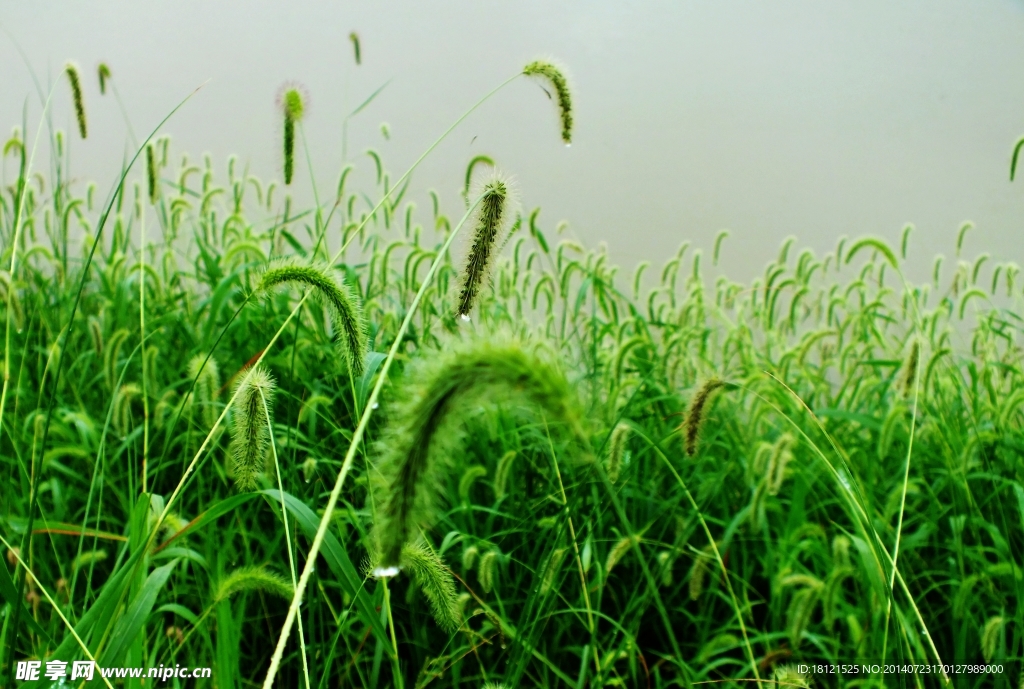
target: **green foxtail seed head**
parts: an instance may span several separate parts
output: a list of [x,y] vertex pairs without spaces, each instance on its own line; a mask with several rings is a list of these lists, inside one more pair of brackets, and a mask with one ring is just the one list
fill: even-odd
[[255,294],[267,294],[277,285],[290,282],[298,283],[313,290],[316,297],[327,309],[332,321],[338,348],[354,377],[362,376],[368,345],[361,304],[350,288],[338,279],[335,272],[324,264],[309,265],[288,259],[274,261],[259,277],[255,290]]
[[77,66],[70,62],[65,67],[72,93],[72,98],[81,139],[87,138],[87,126],[83,95]]
[[285,600],[291,600],[293,593],[293,587],[283,577],[262,566],[244,566],[233,571],[219,582],[213,592],[213,599],[218,602],[225,600],[237,593],[248,591],[260,591],[274,595]]
[[355,62],[357,66],[361,64],[361,49],[359,35],[354,31],[349,34],[349,38],[353,45],[354,55]]
[[474,231],[472,237],[472,245],[466,259],[466,263],[461,275],[461,286],[456,315],[468,320],[480,288],[484,281],[499,237],[502,233],[510,215],[509,208],[510,193],[508,180],[495,174],[484,183],[480,193],[481,199],[476,208],[474,219]]
[[550,592],[554,584],[555,578],[561,568],[563,561],[569,549],[562,547],[554,550],[551,555],[545,568],[539,593],[543,596]]
[[614,429],[609,440],[609,451],[606,459],[606,463],[605,467],[608,478],[611,483],[615,483],[618,479],[621,470],[623,457],[630,430],[630,426],[624,422],[619,422]]
[[279,96],[279,104],[282,109],[284,129],[283,143],[284,161],[284,179],[286,186],[292,182],[294,169],[294,154],[295,124],[302,119],[306,109],[306,99],[298,86],[287,84],[282,89]]
[[695,455],[699,438],[700,430],[704,420],[705,408],[712,394],[718,389],[725,385],[719,378],[712,377],[703,385],[694,397],[683,425],[686,452],[691,457]]
[[704,589],[705,578],[708,572],[712,557],[707,553],[702,551],[695,560],[692,568],[689,580],[689,594],[690,600],[695,601],[699,599]]
[[199,354],[190,359],[188,366],[188,375],[190,380],[194,380],[195,384],[192,396],[193,404],[199,408],[202,422],[207,429],[212,428],[219,415],[215,403],[220,391],[220,379],[219,370],[216,360],[211,356],[208,360],[205,355]]
[[261,365],[253,370],[242,375],[233,409],[232,440],[228,450],[236,484],[239,490],[247,491],[255,488],[257,476],[263,471],[270,442],[267,413],[271,408],[271,400],[275,386],[274,380]]
[[154,204],[156,203],[158,187],[157,184],[157,168],[154,148],[152,144],[146,146],[147,173],[148,193],[150,202]]
[[490,593],[493,589],[496,583],[497,576],[498,550],[490,550],[482,556],[479,563],[477,575],[482,590],[486,593]]
[[500,344],[481,341],[419,360],[417,368],[409,372],[403,402],[397,405],[380,446],[380,467],[387,486],[381,490],[377,534],[384,568],[399,564],[402,547],[411,540],[418,527],[432,521],[432,497],[440,492],[438,486],[460,433],[459,420],[488,399],[513,397],[526,401],[542,411],[547,420],[568,426],[578,438],[582,438],[578,415],[568,383],[559,370],[514,343]]
[[433,616],[438,625],[448,633],[456,631],[461,624],[461,609],[452,573],[440,558],[432,549],[420,544],[410,544],[404,548],[402,554],[404,567],[409,570],[429,602]]
[[906,398],[913,394],[916,383],[917,370],[919,365],[920,355],[920,344],[919,340],[915,339],[912,344],[911,349],[903,369],[899,386],[902,393]]
[[112,77],[108,66],[104,63],[100,63],[97,69],[99,84],[101,95],[105,95],[106,81]]
[[567,145],[571,144],[573,122],[572,101],[567,81],[562,71],[548,61],[534,61],[524,67],[523,74],[530,76],[536,76],[548,82],[555,92],[555,97],[557,101],[562,127],[561,138]]
[[497,464],[493,486],[496,499],[500,500],[504,497],[507,491],[509,475],[510,470],[517,453],[515,450],[509,450],[500,458]]
[[631,549],[636,544],[641,543],[641,537],[637,534],[622,537],[609,552],[605,565],[605,570],[607,576],[618,563]]

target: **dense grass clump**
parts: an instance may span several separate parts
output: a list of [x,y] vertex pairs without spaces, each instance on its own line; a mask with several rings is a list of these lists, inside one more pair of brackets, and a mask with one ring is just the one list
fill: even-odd
[[[58,184],[35,172],[27,133],[18,130],[3,148],[13,174],[0,193],[0,294],[5,322],[0,423],[0,684],[13,686],[16,662],[95,659],[103,666],[212,666],[216,686],[629,687],[751,686],[758,681],[800,686],[890,686],[894,677],[872,672],[808,676],[801,666],[860,661],[909,665],[906,686],[940,686],[947,667],[974,667],[949,676],[955,687],[1018,687],[1023,653],[1024,485],[1024,283],[1014,262],[969,257],[969,224],[949,238],[957,253],[920,284],[907,277],[909,229],[897,250],[878,238],[844,239],[823,256],[787,241],[761,274],[742,281],[711,271],[687,242],[655,272],[623,274],[606,252],[554,237],[537,208],[513,224],[496,185],[465,195],[470,209],[454,222],[437,203],[415,205],[409,173],[393,178],[375,157],[376,187],[352,191],[343,172],[335,199],[301,210],[275,183],[183,155],[176,170],[166,136],[143,142],[120,190],[101,205],[92,185],[67,174],[65,156],[47,162]],[[525,70],[555,89],[568,141],[572,102],[561,72],[537,62]],[[462,228],[482,247],[463,262],[448,251]],[[284,103],[292,135],[302,111]]]

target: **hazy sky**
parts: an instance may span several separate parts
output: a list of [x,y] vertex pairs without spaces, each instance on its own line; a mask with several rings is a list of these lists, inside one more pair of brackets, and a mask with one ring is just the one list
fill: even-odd
[[[534,82],[518,79],[472,115],[419,170],[412,186],[421,208],[428,209],[427,188],[441,191],[449,215],[458,214],[465,163],[479,152],[491,155],[518,180],[523,207],[541,206],[544,228],[567,219],[572,234],[591,246],[606,240],[614,262],[628,266],[645,257],[661,263],[686,239],[708,252],[719,229],[731,230],[723,256],[733,277],[749,279],[771,259],[787,234],[820,251],[832,250],[840,235],[874,234],[894,239],[907,221],[917,225],[911,252],[928,265],[934,253],[952,254],[957,227],[967,219],[978,224],[968,248],[1024,264],[1024,180],[1008,183],[1011,146],[1024,131],[1024,0],[928,0],[645,2],[381,2],[176,0],[172,2],[2,0],[0,23],[22,49],[46,89],[69,57],[83,66],[91,130],[87,142],[72,137],[73,173],[106,189],[121,163],[129,134],[113,96],[100,97],[94,74],[97,62],[106,61],[135,132],[148,132],[189,90],[210,81],[167,125],[177,155],[212,153],[220,171],[231,152],[262,178],[281,177],[280,120],[274,97],[286,80],[301,81],[312,99],[306,129],[319,187],[332,190],[342,163],[341,121],[351,109],[386,82],[384,92],[349,124],[348,156],[366,171],[373,169],[364,149],[376,148],[395,177],[474,101],[536,56],[552,56],[568,67],[577,108],[574,146],[562,146],[552,104]],[[8,35],[0,34],[0,128],[18,124],[27,98],[31,123],[41,110],[28,68]],[[58,88],[53,108],[57,125],[73,130],[67,88]],[[354,29],[362,38],[363,64],[356,68],[347,34]],[[297,198],[310,193],[309,173],[302,165],[294,185]],[[390,142],[379,134],[382,121],[390,124]]]

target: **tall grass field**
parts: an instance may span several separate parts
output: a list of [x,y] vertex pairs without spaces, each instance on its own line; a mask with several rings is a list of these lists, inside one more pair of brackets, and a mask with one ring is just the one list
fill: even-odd
[[[1024,361],[1024,276],[1016,264],[972,253],[971,225],[965,224],[920,284],[907,276],[916,236],[908,225],[896,245],[871,237],[841,239],[823,256],[787,240],[762,273],[737,281],[721,274],[719,258],[743,248],[725,232],[706,248],[684,243],[670,260],[621,269],[606,251],[565,239],[529,201],[530,180],[502,175],[487,155],[467,161],[463,205],[448,209],[407,170],[392,171],[372,149],[329,180],[310,180],[303,90],[285,88],[279,102],[282,180],[259,180],[237,161],[196,160],[174,147],[161,121],[126,159],[122,175],[95,184],[69,177],[71,142],[88,135],[88,100],[109,97],[111,71],[86,72],[69,64],[54,85],[74,106],[71,132],[49,126],[57,98],[40,93],[41,119],[20,122],[4,145],[0,217],[3,385],[0,406],[0,686],[349,687],[1019,687],[1024,646]],[[561,147],[573,141],[573,88],[559,66],[530,62],[463,113],[452,129],[510,80],[534,79],[542,89],[524,108],[552,108],[550,129],[529,134]],[[106,676],[102,668],[171,669],[161,679]],[[92,679],[70,677],[74,661],[94,661]],[[353,164],[370,175],[367,188],[354,188]],[[209,668],[209,678],[184,679],[180,669]],[[67,676],[45,674],[56,661],[67,663]]]

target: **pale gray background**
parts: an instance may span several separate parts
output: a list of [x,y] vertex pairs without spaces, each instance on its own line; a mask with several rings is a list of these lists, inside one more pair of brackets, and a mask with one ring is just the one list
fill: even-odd
[[[951,256],[957,228],[966,219],[978,224],[967,247],[1024,264],[1024,180],[1008,183],[1009,152],[1024,128],[1024,0],[928,0],[645,2],[347,2],[34,0],[0,2],[0,25],[17,40],[46,89],[69,57],[83,67],[91,131],[85,143],[72,136],[74,175],[97,180],[104,191],[119,169],[129,136],[115,99],[99,95],[94,66],[107,61],[136,134],[149,130],[183,95],[209,79],[206,87],[168,124],[176,154],[212,152],[220,171],[232,152],[262,178],[281,177],[280,123],[274,95],[285,80],[299,80],[312,96],[307,128],[318,184],[332,190],[341,166],[341,118],[389,78],[389,87],[349,127],[349,154],[366,172],[372,164],[361,152],[373,145],[396,176],[474,100],[536,56],[553,56],[569,68],[577,108],[575,144],[562,147],[552,105],[534,82],[518,80],[471,117],[417,173],[414,197],[426,210],[429,187],[441,191],[448,214],[458,215],[464,164],[476,153],[489,153],[518,178],[524,206],[541,205],[543,227],[568,219],[571,233],[592,247],[607,241],[615,262],[630,267],[643,257],[662,262],[687,238],[709,253],[717,230],[731,229],[723,260],[732,276],[749,281],[773,257],[787,234],[824,253],[843,235],[876,234],[894,241],[906,221],[917,225],[911,252],[924,267],[938,251]],[[28,70],[9,37],[0,33],[0,127],[17,125],[27,98],[31,122],[41,111]],[[56,124],[74,129],[67,88],[61,87],[53,105]],[[355,68],[348,33],[355,29],[363,40],[363,65]],[[302,163],[294,185],[297,199],[309,192],[309,174]],[[392,139],[384,142],[377,126],[386,120]]]

